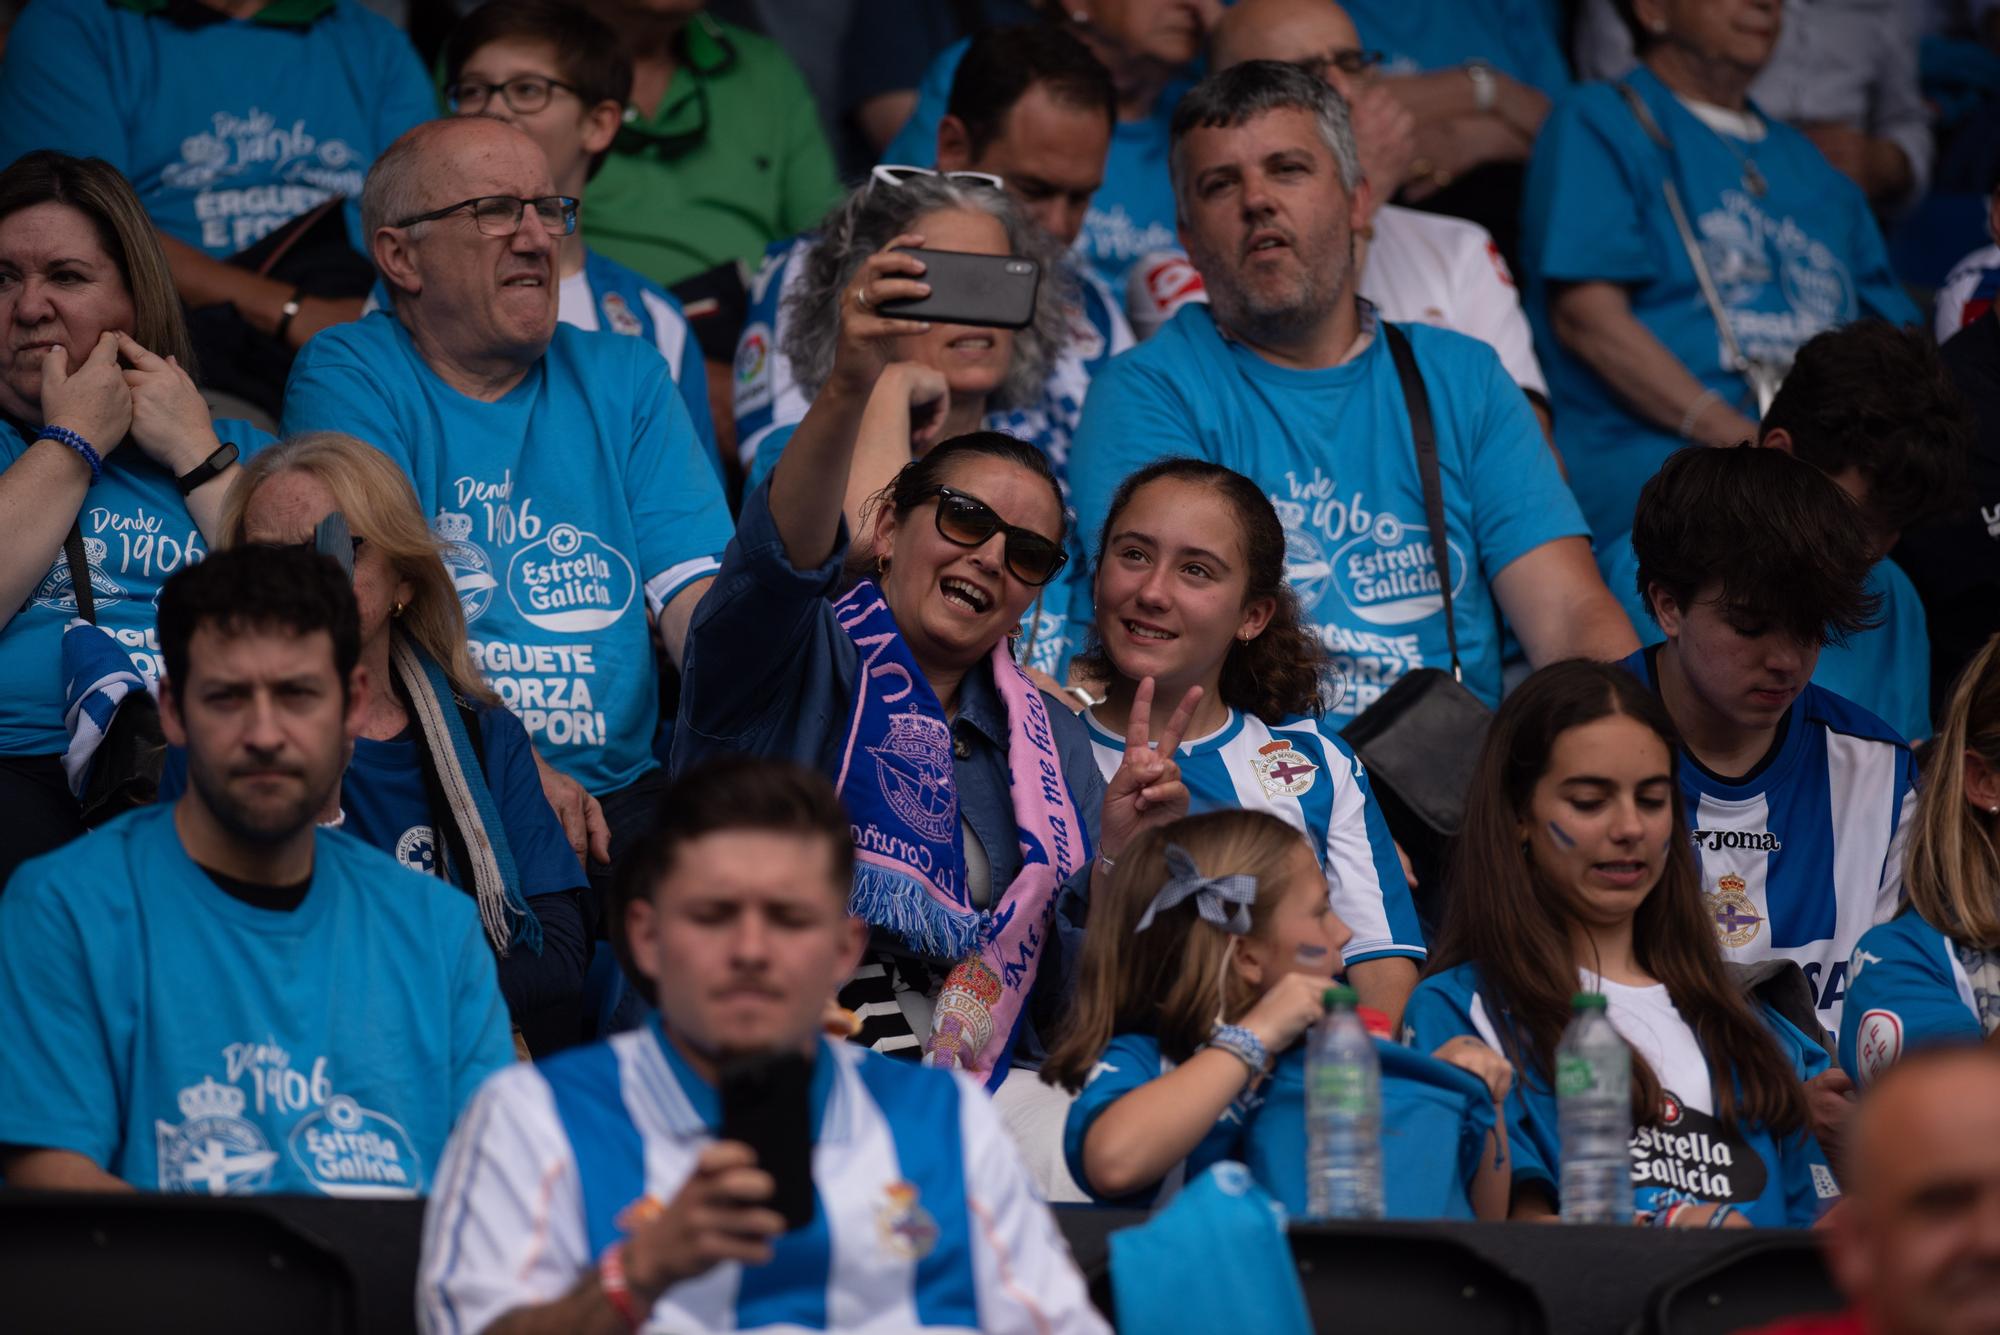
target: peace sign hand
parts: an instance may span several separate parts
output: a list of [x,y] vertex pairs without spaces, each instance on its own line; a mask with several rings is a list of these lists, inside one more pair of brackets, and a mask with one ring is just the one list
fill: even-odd
[[1176,820],[1188,812],[1189,793],[1174,757],[1204,692],[1200,686],[1190,687],[1159,738],[1157,751],[1150,744],[1150,719],[1155,686],[1150,675],[1141,681],[1135,693],[1126,732],[1125,752],[1119,768],[1107,785],[1100,824],[1100,848],[1104,856],[1115,861],[1133,839],[1146,830]]

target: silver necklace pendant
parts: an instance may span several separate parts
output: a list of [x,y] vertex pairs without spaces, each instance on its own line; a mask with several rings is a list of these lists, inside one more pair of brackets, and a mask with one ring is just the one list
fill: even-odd
[[1768,192],[1768,182],[1757,166],[1753,161],[1744,160],[1742,172],[1742,185],[1755,197],[1762,199]]

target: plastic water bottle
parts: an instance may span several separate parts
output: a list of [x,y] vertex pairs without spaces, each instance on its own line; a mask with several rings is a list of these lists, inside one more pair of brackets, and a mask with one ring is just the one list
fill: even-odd
[[1379,1219],[1384,1214],[1381,1148],[1381,1074],[1374,1043],[1356,1012],[1356,994],[1350,987],[1334,986],[1324,993],[1329,1013],[1311,1029],[1306,1059],[1306,1112],[1308,1204],[1311,1217],[1322,1219]]
[[1630,1051],[1610,1021],[1604,995],[1580,992],[1572,998],[1573,1017],[1557,1049],[1555,1071],[1561,1148],[1561,1218],[1564,1223],[1623,1224],[1632,1220]]

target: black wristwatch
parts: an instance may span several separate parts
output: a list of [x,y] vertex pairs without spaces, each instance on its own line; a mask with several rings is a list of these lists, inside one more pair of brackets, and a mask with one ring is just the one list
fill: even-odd
[[178,476],[175,480],[180,494],[185,497],[235,463],[238,457],[238,447],[233,443],[225,442],[201,463],[187,473]]

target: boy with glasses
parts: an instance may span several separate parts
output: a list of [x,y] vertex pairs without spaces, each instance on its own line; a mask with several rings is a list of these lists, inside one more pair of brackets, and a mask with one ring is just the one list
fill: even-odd
[[[446,102],[454,115],[485,115],[519,127],[543,149],[558,193],[579,198],[603,166],[621,125],[632,82],[632,65],[609,26],[573,0],[494,0],[469,14],[450,34],[442,54]],[[701,354],[679,301],[651,279],[587,247],[581,233],[572,231],[558,249],[559,321],[586,330],[602,330],[644,338],[665,357],[699,437],[712,453],[716,437]]]

